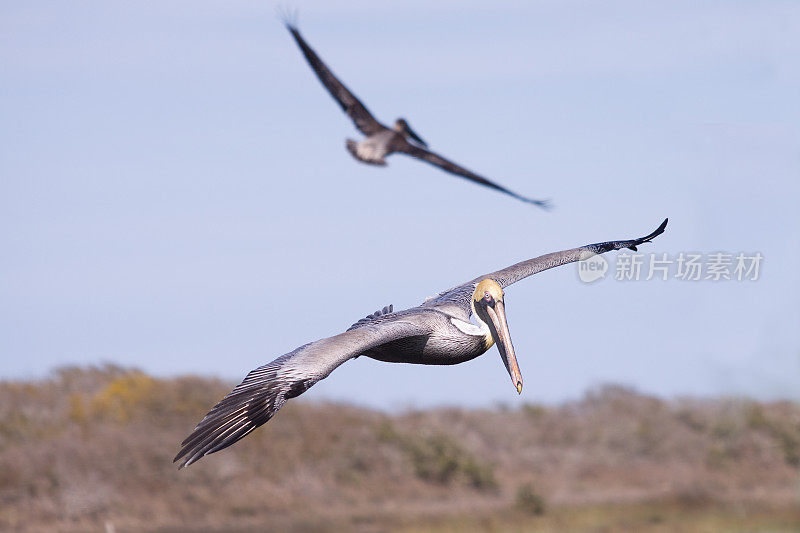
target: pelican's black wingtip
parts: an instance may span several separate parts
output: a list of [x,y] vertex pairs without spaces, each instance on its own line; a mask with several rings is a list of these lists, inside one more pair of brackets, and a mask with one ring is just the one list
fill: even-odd
[[531,204],[540,208],[546,211],[551,211],[554,207],[554,205],[550,199],[542,200],[528,198],[524,197],[520,197],[524,202]]
[[659,235],[664,232],[669,220],[669,218],[668,217],[663,220],[663,221],[659,227],[653,232],[652,236],[656,236]]
[[658,228],[650,234],[644,237],[634,240],[631,245],[627,246],[628,249],[635,251],[637,251],[637,246],[644,243],[652,242],[652,239],[660,235],[664,232],[669,220],[668,218],[665,218]]
[[663,221],[655,231],[646,237],[644,242],[649,242],[655,237],[660,235],[664,232],[669,220],[667,217]]
[[299,12],[298,8],[291,8],[286,5],[278,4],[275,9],[278,18],[290,32],[294,34],[298,31],[297,23]]
[[[185,454],[187,450],[183,449],[174,457],[172,462],[174,463],[178,463],[177,467],[179,471],[180,470],[187,466],[186,461],[185,459],[181,460]],[[179,463],[177,462],[180,461]]]
[[179,471],[189,466],[200,459],[205,456],[205,454],[198,456],[185,455],[188,449],[184,449],[173,459],[173,463],[178,463],[177,468]]
[[203,454],[199,457],[193,456],[189,453],[192,449],[186,444],[192,439],[190,434],[181,444],[182,448],[173,459],[172,463],[178,463],[178,470],[184,469],[204,456]]

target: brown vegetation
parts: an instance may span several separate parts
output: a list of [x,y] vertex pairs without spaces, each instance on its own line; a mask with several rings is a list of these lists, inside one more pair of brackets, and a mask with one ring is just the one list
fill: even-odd
[[291,401],[272,422],[234,446],[179,472],[171,462],[180,442],[208,409],[230,388],[230,384],[206,378],[155,379],[143,373],[111,367],[62,369],[43,382],[0,382],[0,530],[231,531],[297,530],[522,531],[726,530],[797,530],[800,526],[800,407],[787,402],[759,403],[741,399],[664,401],[615,386],[590,392],[583,400],[556,407],[526,405],[519,409],[438,409],[393,415],[341,405]]

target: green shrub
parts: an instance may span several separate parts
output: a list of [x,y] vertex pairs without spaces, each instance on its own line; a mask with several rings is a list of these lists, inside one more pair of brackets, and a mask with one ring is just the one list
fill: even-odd
[[417,476],[425,480],[445,484],[449,483],[458,472],[464,451],[450,438],[442,434],[424,438],[409,440],[407,450],[410,455]]
[[489,463],[479,462],[473,458],[469,457],[462,460],[461,469],[470,485],[479,490],[495,490],[498,486],[493,467]]
[[516,494],[515,505],[517,509],[527,514],[539,516],[544,514],[546,507],[544,497],[536,491],[532,483],[526,483],[519,486]]
[[478,490],[494,490],[498,486],[492,464],[480,461],[465,450],[450,436],[440,433],[424,436],[404,434],[397,431],[389,420],[384,420],[378,425],[376,432],[379,440],[395,445],[405,452],[414,469],[416,476],[425,481],[446,485],[457,479],[460,479]]

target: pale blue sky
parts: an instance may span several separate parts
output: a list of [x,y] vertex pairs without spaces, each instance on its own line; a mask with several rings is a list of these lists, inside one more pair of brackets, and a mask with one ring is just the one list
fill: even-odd
[[298,2],[300,30],[331,67],[384,123],[403,115],[435,150],[524,194],[554,199],[556,210],[547,213],[454,178],[421,163],[396,155],[383,170],[358,164],[344,150],[344,139],[358,134],[319,84],[267,2],[28,2],[0,5],[0,378],[43,376],[56,365],[110,361],[161,375],[200,373],[240,379],[248,370],[306,342],[342,331],[355,320],[389,303],[400,309],[484,272],[550,251],[649,232],[667,215],[671,226],[646,252],[761,252],[765,257],[759,282],[579,282],[574,265],[537,275],[506,290],[510,327],[526,385],[519,400],[495,349],[474,361],[453,367],[393,365],[360,359],[343,366],[304,397],[344,400],[381,407],[563,400],[602,382],[626,383],[657,394],[747,394],[762,397],[800,396],[800,141],[800,4],[793,2],[405,2],[387,7],[364,1],[334,8],[323,2]]

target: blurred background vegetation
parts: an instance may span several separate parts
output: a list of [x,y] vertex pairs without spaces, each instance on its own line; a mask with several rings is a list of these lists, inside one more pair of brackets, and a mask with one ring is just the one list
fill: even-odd
[[271,422],[232,447],[179,472],[170,460],[194,425],[232,385],[221,380],[190,376],[159,380],[140,371],[112,366],[58,369],[46,380],[0,382],[0,531],[54,530],[63,531],[338,531],[342,530],[463,531],[626,531],[630,529],[660,531],[800,531],[800,407],[789,402],[760,403],[743,399],[656,399],[617,385],[589,391],[582,400],[554,407],[529,404],[519,409],[434,409],[390,414],[346,405],[292,401]]

